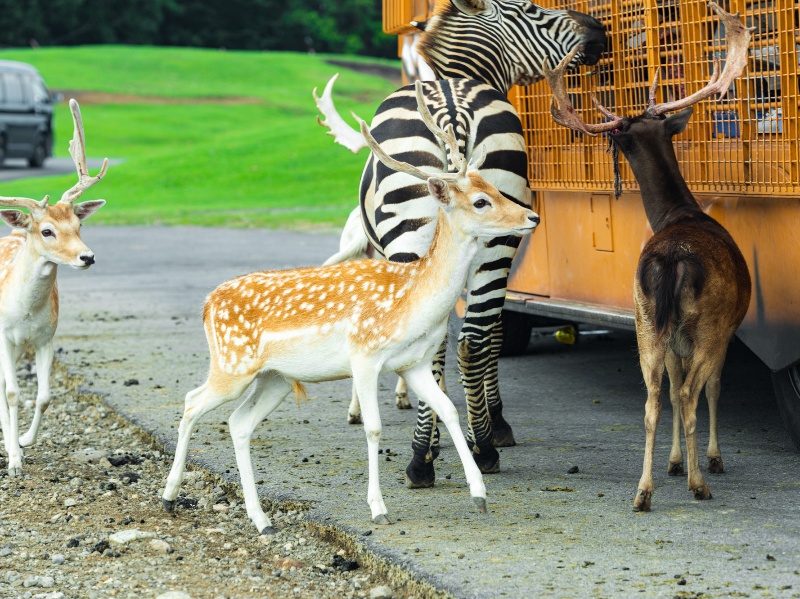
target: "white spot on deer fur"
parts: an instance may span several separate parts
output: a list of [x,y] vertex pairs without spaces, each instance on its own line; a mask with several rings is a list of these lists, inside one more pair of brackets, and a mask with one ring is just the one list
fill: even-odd
[[339,303],[337,306],[337,310],[341,311],[342,310],[344,309],[344,303]]
[[325,312],[325,311],[324,307],[323,309],[320,309],[317,313],[318,316],[322,316]]
[[352,292],[354,289],[354,285],[352,284],[347,288],[348,292]]

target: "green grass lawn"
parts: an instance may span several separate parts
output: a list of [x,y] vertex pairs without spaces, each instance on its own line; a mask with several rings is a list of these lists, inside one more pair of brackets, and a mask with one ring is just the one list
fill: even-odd
[[[124,162],[110,167],[105,179],[84,194],[84,199],[105,198],[109,204],[91,219],[106,224],[187,224],[244,227],[339,228],[357,202],[359,177],[368,153],[354,155],[334,142],[316,122],[317,111],[310,93],[314,87],[322,88],[333,73],[341,72],[334,95],[338,110],[344,117],[351,109],[368,120],[382,99],[397,87],[390,81],[325,64],[326,57],[287,53],[238,52],[180,48],[99,46],[0,51],[0,59],[19,60],[35,65],[53,90],[65,90],[65,101],[56,107],[56,156],[66,157],[72,126],[67,103],[70,89],[136,96],[121,102],[81,102],[89,158],[120,158]],[[74,175],[59,177],[31,178],[0,183],[0,195],[39,198],[49,193],[55,199],[76,180]],[[382,61],[399,69],[399,62]]]

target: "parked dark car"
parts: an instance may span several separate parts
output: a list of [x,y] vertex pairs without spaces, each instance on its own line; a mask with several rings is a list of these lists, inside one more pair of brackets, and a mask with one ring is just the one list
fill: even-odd
[[0,165],[7,158],[25,158],[31,167],[41,167],[47,157],[52,156],[53,138],[53,108],[54,100],[38,71],[30,65],[14,61],[0,60]]

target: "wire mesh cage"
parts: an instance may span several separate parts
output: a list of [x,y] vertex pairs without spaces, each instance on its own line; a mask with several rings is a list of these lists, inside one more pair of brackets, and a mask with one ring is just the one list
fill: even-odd
[[[747,26],[756,27],[749,51],[748,67],[722,100],[711,98],[698,104],[688,127],[674,142],[684,176],[693,191],[719,193],[796,195],[800,193],[800,174],[798,170],[798,58],[800,54],[800,0],[732,0],[719,3],[727,10],[743,14]],[[706,0],[539,0],[541,6],[586,12],[602,21],[607,30],[610,48],[598,64],[567,77],[567,86],[574,105],[586,122],[596,122],[603,118],[593,107],[589,94],[592,90],[602,103],[621,116],[637,116],[646,106],[650,84],[656,68],[659,72],[658,102],[681,98],[704,86],[711,76],[713,57],[725,60],[726,53],[724,28],[708,9]],[[551,93],[543,82],[516,90],[516,105],[521,117],[529,150],[529,173],[533,189],[612,190],[613,168],[605,137],[589,137],[560,127],[551,120],[549,109]],[[628,166],[620,161],[623,189],[636,190],[636,183]]]

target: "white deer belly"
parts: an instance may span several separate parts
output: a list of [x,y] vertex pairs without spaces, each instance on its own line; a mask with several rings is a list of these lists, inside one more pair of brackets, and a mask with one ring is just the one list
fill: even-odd
[[308,382],[318,382],[350,377],[352,373],[350,362],[350,350],[344,336],[332,330],[322,332],[320,327],[314,326],[285,333],[263,333],[261,339],[261,355],[265,356],[262,371],[275,371],[290,379]]

